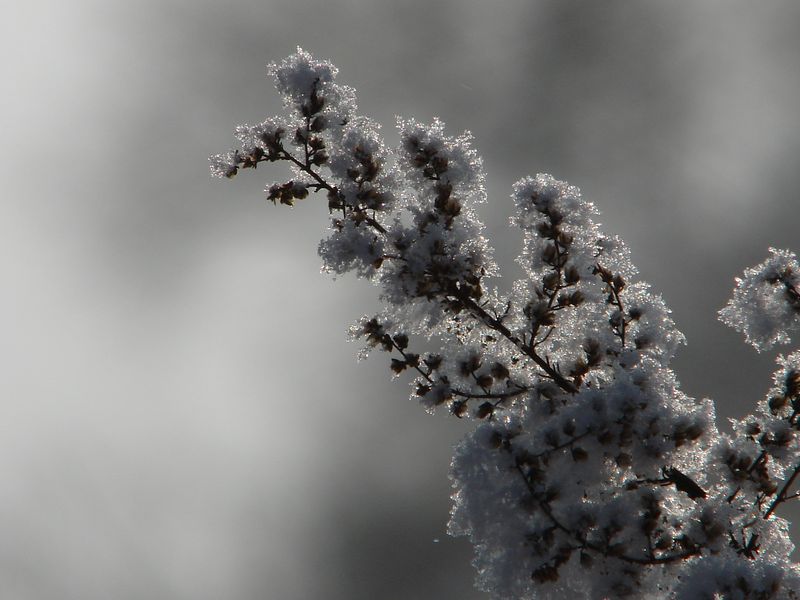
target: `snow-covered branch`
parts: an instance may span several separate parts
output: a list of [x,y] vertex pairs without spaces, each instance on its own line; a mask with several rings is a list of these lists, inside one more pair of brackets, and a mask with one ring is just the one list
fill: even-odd
[[[781,358],[768,398],[727,434],[717,429],[712,401],[692,399],[682,392],[669,364],[683,339],[662,299],[639,279],[623,241],[603,234],[596,222],[597,210],[576,188],[544,174],[525,178],[513,185],[514,224],[525,233],[519,261],[525,274],[506,295],[491,286],[499,271],[475,210],[485,199],[483,167],[470,135],[448,136],[442,122],[397,121],[401,144],[394,150],[386,147],[376,123],[357,114],[354,90],[336,82],[337,68],[299,51],[268,68],[287,109],[281,116],[235,130],[240,147],[211,158],[212,174],[229,178],[263,163],[284,162],[293,169],[293,179],[268,186],[267,199],[288,206],[312,193],[324,193],[330,215],[330,231],[319,247],[325,271],[355,273],[380,287],[384,311],[365,317],[350,330],[367,345],[391,354],[391,372],[411,374],[411,395],[429,410],[445,408],[458,417],[475,419],[476,427],[457,446],[451,467],[454,490],[450,533],[468,536],[474,546],[478,585],[498,599],[541,598],[795,598],[800,587],[800,568],[788,559],[793,547],[779,506],[796,498],[800,466],[800,351]],[[800,322],[800,268],[791,252],[774,250],[766,262],[745,272],[721,318],[760,350],[788,339]],[[430,352],[414,352],[416,343],[437,348]]]

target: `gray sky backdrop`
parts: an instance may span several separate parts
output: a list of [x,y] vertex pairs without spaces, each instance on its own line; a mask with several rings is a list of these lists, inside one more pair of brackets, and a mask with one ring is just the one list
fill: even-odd
[[334,281],[319,275],[316,245],[327,223],[324,201],[307,200],[292,211],[266,204],[261,190],[279,176],[260,169],[229,183],[208,178],[206,157],[230,146],[233,126],[270,116],[280,104],[265,75],[265,64],[302,47],[339,65],[341,80],[358,88],[361,110],[384,124],[392,141],[394,115],[445,119],[452,132],[471,128],[487,167],[490,202],[482,212],[501,263],[511,264],[520,236],[508,228],[510,184],[525,174],[546,171],[580,186],[601,207],[605,229],[626,239],[644,278],[664,295],[688,341],[675,366],[689,394],[716,398],[720,419],[742,414],[767,390],[775,353],[758,354],[715,320],[737,273],[764,258],[769,245],[799,250],[800,2],[667,2],[270,0],[260,1],[33,1],[6,6],[0,27],[3,194],[0,221],[0,353],[0,597],[17,600],[82,599],[251,600],[484,598],[472,589],[469,544],[443,534],[449,506],[447,473],[451,447],[465,429],[453,419],[430,416],[407,399],[405,382],[390,382],[385,356],[358,365],[344,331],[353,320],[375,308],[374,290],[350,278]]

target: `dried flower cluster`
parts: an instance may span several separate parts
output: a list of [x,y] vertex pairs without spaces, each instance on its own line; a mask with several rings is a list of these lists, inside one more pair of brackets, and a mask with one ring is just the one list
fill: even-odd
[[[691,399],[681,391],[669,363],[683,340],[661,298],[639,281],[623,241],[603,234],[594,219],[598,211],[576,188],[542,174],[514,185],[515,224],[525,233],[519,261],[525,272],[508,295],[491,288],[489,278],[499,273],[475,210],[485,198],[483,169],[469,135],[447,136],[442,122],[397,121],[401,142],[395,151],[386,147],[374,122],[356,114],[354,90],[336,83],[336,68],[299,51],[268,68],[287,108],[282,116],[235,130],[241,147],[210,159],[213,174],[229,178],[260,163],[282,161],[293,167],[293,179],[267,187],[267,199],[288,206],[314,192],[326,193],[332,226],[319,248],[325,269],[334,273],[354,272],[380,286],[384,311],[364,318],[352,329],[368,346],[391,354],[390,371],[412,375],[412,395],[428,410],[442,409],[478,423],[457,448],[452,465],[454,492],[450,533],[468,536],[474,545],[478,586],[499,599],[542,598],[799,598],[800,567],[788,559],[793,547],[777,507],[799,495],[792,486],[800,476],[800,351],[780,358],[773,388],[751,416],[736,422],[732,436],[717,430],[712,401]],[[800,324],[800,266],[790,252],[773,250],[767,262],[746,271],[721,317],[760,349],[789,340],[789,332]]]

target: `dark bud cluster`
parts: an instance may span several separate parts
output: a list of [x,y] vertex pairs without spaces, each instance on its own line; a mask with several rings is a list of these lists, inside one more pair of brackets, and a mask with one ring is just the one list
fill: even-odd
[[261,134],[260,138],[266,149],[262,159],[273,162],[279,159],[283,150],[282,139],[285,133],[284,129],[279,127],[271,131],[266,131]]
[[399,374],[409,367],[415,368],[419,366],[419,355],[410,353],[405,353],[402,359],[392,358],[390,368],[395,374]]
[[599,264],[593,268],[593,274],[598,275],[603,282],[608,285],[611,290],[618,293],[624,289],[626,283],[620,274],[614,274],[608,269]]
[[483,294],[481,279],[483,275],[483,268],[478,273],[470,263],[466,268],[453,260],[444,241],[436,239],[431,246],[429,262],[424,273],[415,276],[415,287],[414,292],[416,296],[423,296],[430,300],[438,299],[454,313],[460,312],[464,307],[464,302],[479,300]]
[[381,160],[363,146],[359,144],[352,149],[352,156],[356,165],[347,169],[347,178],[356,185],[357,189],[353,197],[349,195],[346,199],[342,194],[333,197],[329,196],[329,208],[333,210],[337,209],[350,210],[350,218],[359,223],[367,221],[367,211],[378,211],[383,210],[390,204],[387,196],[376,188],[375,181],[381,172],[382,168]]
[[411,136],[406,142],[406,148],[412,156],[412,162],[415,167],[422,170],[424,176],[429,179],[439,179],[439,176],[446,172],[448,167],[448,159],[439,154],[439,150],[432,145],[423,145],[418,138]]
[[390,352],[396,350],[401,353],[402,358],[391,358],[390,368],[397,376],[408,368],[413,368],[418,369],[420,366],[420,355],[406,351],[409,343],[409,339],[407,335],[403,333],[399,333],[395,335],[389,334],[382,325],[381,326],[375,317],[365,322],[363,329],[363,333],[367,338],[368,344],[374,347],[379,345],[383,351]]
[[249,153],[244,156],[244,159],[242,164],[242,168],[256,168],[259,162],[263,161],[265,154],[261,147],[254,147]]
[[392,338],[386,331],[383,325],[374,317],[363,322],[362,329],[362,334],[367,340],[368,345],[372,347],[378,347],[387,352],[391,352],[394,348],[394,343]]
[[459,363],[459,372],[463,377],[467,377],[475,373],[481,366],[481,361],[480,357],[476,354],[471,354],[468,358],[464,360]]
[[365,150],[361,145],[357,145],[354,149],[353,154],[358,166],[354,168],[348,169],[348,176],[354,181],[361,183],[374,181],[377,176],[380,172],[381,166],[379,161],[375,158],[373,154]]
[[308,188],[306,184],[301,182],[290,181],[283,184],[275,184],[270,187],[267,192],[267,198],[275,204],[279,203],[288,206],[293,206],[295,199],[302,199],[308,197]]
[[434,202],[434,212],[428,217],[434,221],[442,220],[448,229],[452,227],[453,221],[461,212],[461,202],[453,194],[453,186],[442,177],[448,170],[448,158],[441,155],[440,151],[432,145],[424,145],[415,137],[410,137],[406,142],[406,149],[411,157],[411,161],[415,168],[419,169],[425,178],[435,182],[434,191],[436,195]]
[[724,461],[730,476],[738,485],[748,481],[753,484],[758,493],[768,496],[774,494],[777,489],[777,484],[773,482],[769,474],[768,465],[768,454],[763,454],[754,459],[753,457],[744,452],[731,449],[724,455]]
[[794,369],[790,369],[786,375],[785,382],[785,391],[786,395],[794,399],[800,396],[800,370]]
[[489,402],[485,402],[479,405],[475,413],[476,418],[483,419],[490,416],[494,413],[495,407],[493,403]]
[[529,302],[523,309],[523,313],[530,322],[537,326],[551,326],[555,324],[555,313],[552,309],[547,301],[543,300]]
[[329,158],[325,150],[325,144],[321,137],[311,136],[308,141],[309,153],[309,162],[313,165],[320,166],[328,162]]
[[258,137],[265,147],[255,146],[246,153],[236,150],[234,154],[234,159],[233,163],[225,174],[226,177],[231,178],[237,174],[239,168],[251,168],[255,169],[260,162],[266,161],[273,162],[283,158],[282,154],[283,150],[281,143],[281,139],[285,132],[284,128],[275,128],[277,129],[262,132]]
[[583,381],[584,377],[589,373],[590,368],[587,362],[582,359],[577,359],[569,371],[569,375],[573,378],[573,382],[576,386],[580,386]]
[[499,362],[495,362],[491,367],[490,372],[493,377],[498,380],[506,380],[510,377],[510,373],[507,367]]
[[688,442],[696,440],[702,436],[705,431],[704,423],[698,421],[690,421],[686,419],[679,419],[674,425],[670,438],[674,443],[676,447],[680,447]]
[[444,218],[445,226],[451,228],[455,217],[459,215],[461,211],[461,204],[458,199],[452,196],[452,184],[439,182],[435,187],[436,197],[434,203],[434,207],[439,214]]
[[452,399],[453,396],[452,391],[445,377],[442,377],[438,382],[434,381],[430,377],[426,380],[420,379],[415,382],[415,394],[419,397],[429,400],[433,406],[438,406]]
[[784,380],[783,393],[770,398],[769,403],[770,410],[775,414],[784,412],[791,407],[790,414],[786,415],[785,417],[791,427],[797,430],[800,430],[800,402],[800,369],[789,369],[786,373]]
[[319,133],[323,131],[327,128],[327,122],[326,118],[322,115],[317,115],[310,123],[309,130],[315,133]]
[[[776,458],[779,462],[786,449],[797,443],[800,424],[800,369],[788,368],[784,375],[782,389],[767,399],[767,405],[771,414],[779,418],[770,425],[754,420],[746,424],[745,434],[749,440],[758,445],[750,451],[728,449],[724,457],[730,478],[740,486],[748,481],[762,498],[776,495],[780,486],[779,482],[773,479],[768,468],[768,462]],[[785,500],[780,493],[770,510]],[[730,498],[736,497],[736,492]]]
[[794,282],[796,278],[794,270],[789,266],[779,271],[775,271],[765,276],[765,280],[769,283],[773,285],[783,284],[785,288],[785,298],[787,302],[795,311],[800,312],[800,290]]
[[590,367],[596,367],[600,365],[603,359],[604,353],[599,341],[593,338],[587,338],[581,346],[586,358],[586,364]]
[[[408,352],[409,339],[406,333],[390,334],[377,318],[372,318],[363,322],[362,327],[362,335],[367,338],[367,343],[373,347],[380,347],[383,351],[390,352],[396,350],[400,352],[402,358],[391,358],[390,369],[396,376],[409,369],[413,369],[422,376],[415,382],[415,393],[418,397],[423,398],[429,406],[439,406],[450,401],[450,411],[459,418],[467,413],[469,398],[460,398],[453,401],[453,392],[446,376],[437,374],[444,361],[442,356],[437,354],[429,354],[423,357],[415,353]],[[480,407],[478,411],[485,411],[484,417],[489,415],[496,408],[490,404],[491,410],[484,406]]]
[[320,166],[326,164],[329,159],[326,149],[324,140],[318,135],[328,127],[328,122],[322,111],[325,105],[325,97],[319,93],[319,79],[315,79],[307,96],[298,106],[299,113],[305,119],[305,125],[297,128],[294,133],[293,144],[303,148],[305,153],[305,166]]
[[225,178],[231,179],[236,176],[240,167],[243,167],[243,163],[245,162],[245,158],[239,150],[235,150],[232,157],[232,161],[227,167],[224,174]]
[[[593,274],[597,275],[606,286],[608,294],[606,302],[614,308],[609,317],[609,323],[613,332],[620,340],[622,347],[626,345],[626,327],[632,321],[638,320],[643,314],[641,309],[633,308],[626,313],[620,296],[627,284],[621,274],[613,272],[597,263],[593,269]],[[646,348],[651,342],[645,337],[641,337],[634,341],[637,349]]]
[[305,147],[307,163],[312,165],[319,166],[328,162],[328,156],[325,150],[325,141],[320,137],[311,133],[310,124],[306,124],[306,127],[299,127],[295,130],[295,134],[293,142],[296,146]]
[[316,79],[313,83],[308,97],[300,106],[300,111],[303,116],[309,119],[321,112],[325,104],[325,98],[319,94],[318,90],[319,84],[319,79]]
[[[549,195],[536,193],[530,197],[537,211],[545,218],[536,226],[536,232],[544,239],[541,254],[542,263],[551,267],[542,277],[540,286],[535,287],[535,299],[531,299],[523,308],[523,313],[530,324],[530,344],[532,348],[549,336],[549,331],[542,337],[538,335],[542,328],[551,328],[557,325],[556,311],[582,305],[586,299],[583,292],[575,288],[582,279],[580,271],[570,260],[570,253],[574,239],[573,235],[563,229],[564,215],[556,206]],[[586,365],[578,363],[574,366],[571,373],[574,385],[578,386],[587,372]]]

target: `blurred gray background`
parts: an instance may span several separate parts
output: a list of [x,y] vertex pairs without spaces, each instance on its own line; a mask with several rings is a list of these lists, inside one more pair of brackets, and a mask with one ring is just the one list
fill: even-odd
[[643,275],[666,299],[689,342],[675,366],[689,394],[716,398],[720,419],[745,414],[767,389],[776,352],[759,355],[715,320],[738,272],[764,258],[769,245],[799,250],[800,2],[662,2],[269,0],[261,1],[35,1],[6,5],[2,22],[2,213],[0,217],[0,352],[0,597],[7,599],[220,599],[241,600],[486,598],[473,590],[469,543],[445,536],[449,505],[448,462],[465,425],[443,415],[431,417],[408,399],[405,381],[391,382],[384,355],[357,365],[356,346],[345,341],[347,325],[376,306],[374,289],[348,278],[338,281],[320,275],[316,247],[326,225],[325,200],[307,200],[292,211],[265,203],[262,188],[281,176],[260,168],[230,183],[209,179],[206,158],[231,146],[233,126],[274,114],[280,103],[265,76],[265,64],[293,52],[296,44],[339,65],[341,80],[358,88],[361,110],[384,124],[392,142],[394,115],[444,118],[453,133],[470,128],[485,159],[491,202],[481,211],[501,262],[511,263],[520,237],[508,227],[510,184],[525,174],[546,171],[577,184],[601,209],[606,230],[625,238]]

